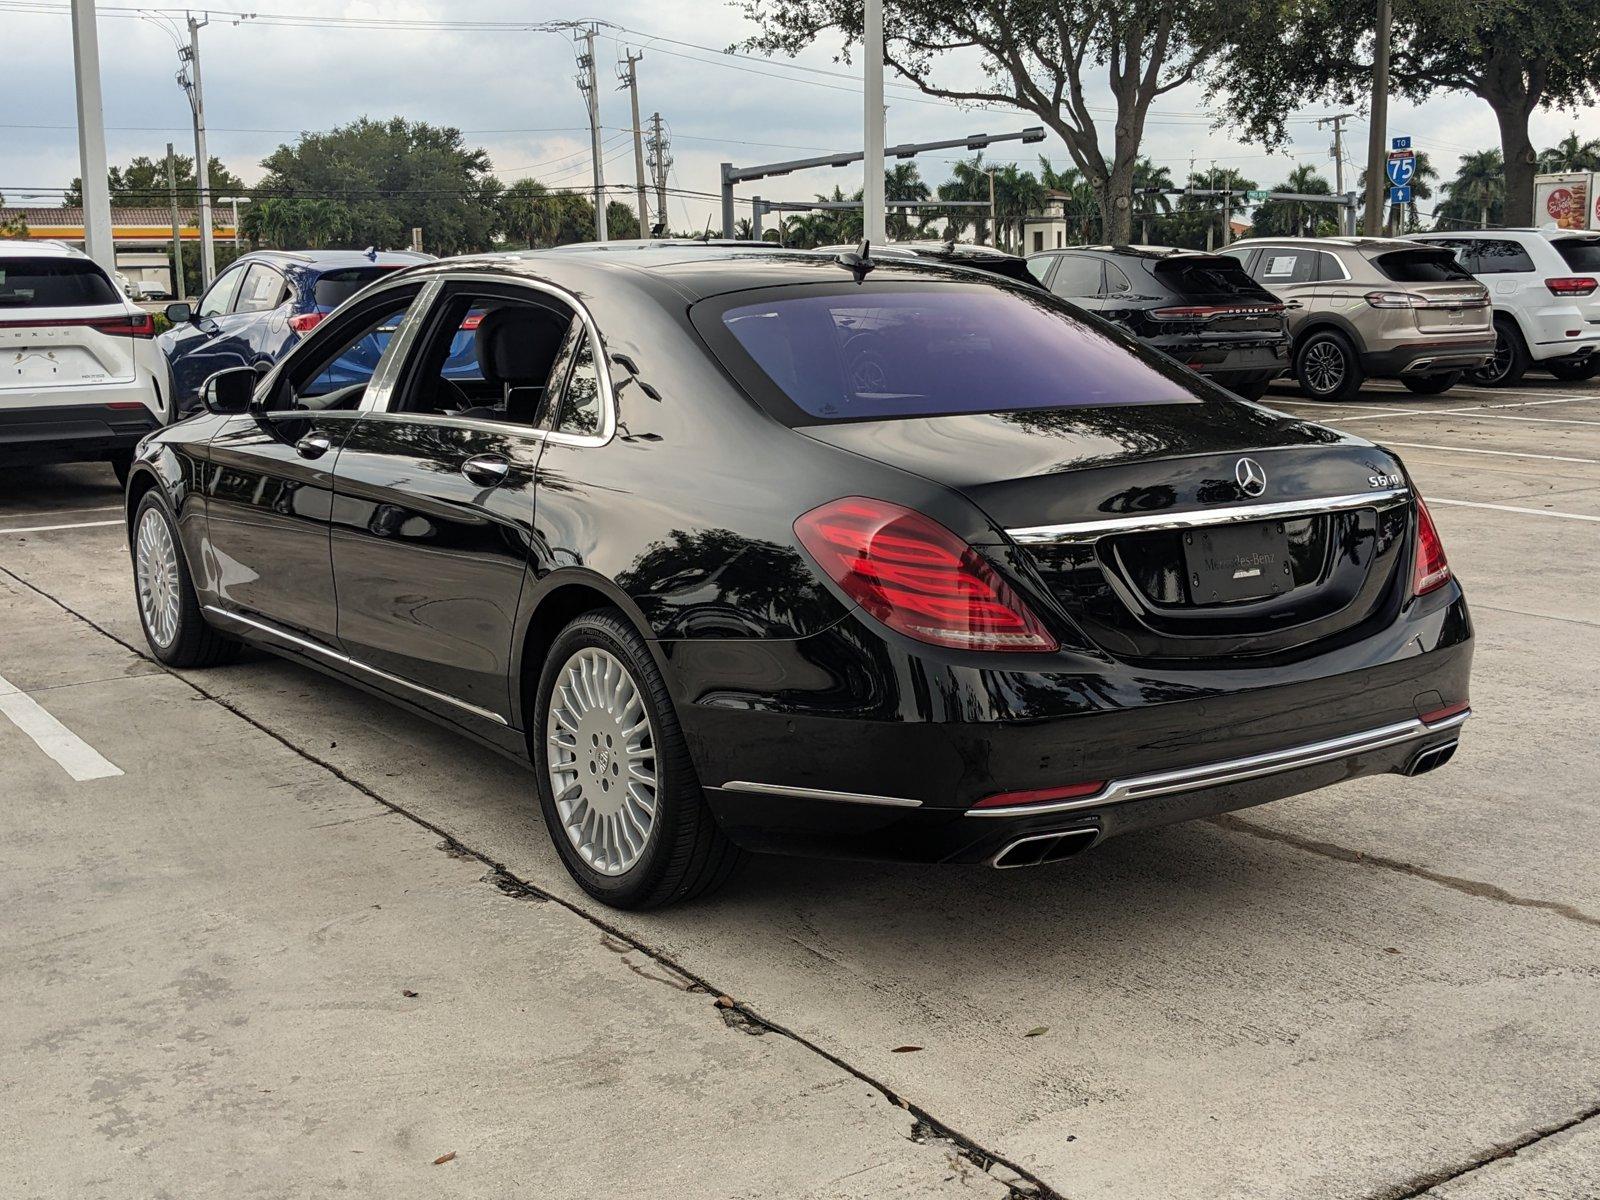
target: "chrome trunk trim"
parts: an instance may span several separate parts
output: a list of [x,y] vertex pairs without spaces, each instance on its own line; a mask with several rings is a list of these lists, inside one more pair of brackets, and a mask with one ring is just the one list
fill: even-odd
[[1124,533],[1184,529],[1223,524],[1299,517],[1369,508],[1386,508],[1410,499],[1409,488],[1391,488],[1347,495],[1256,504],[1233,505],[1189,512],[1156,512],[1059,524],[1008,529],[1006,533],[1014,541],[1023,545],[1073,542],[1091,542],[1101,537]]

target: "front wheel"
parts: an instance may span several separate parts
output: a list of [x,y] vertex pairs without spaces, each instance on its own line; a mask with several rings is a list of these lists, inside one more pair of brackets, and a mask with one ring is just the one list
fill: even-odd
[[131,539],[137,607],[147,642],[157,659],[170,666],[182,668],[219,665],[235,658],[241,646],[205,622],[179,542],[178,531],[155,489],[145,493],[136,511]]
[[542,743],[536,754],[539,800],[550,835],[568,871],[587,893],[611,907],[630,909],[657,907],[702,895],[725,883],[743,856],[721,831],[703,797],[666,684],[641,637],[619,613],[605,609],[578,616],[558,635],[546,659],[538,685],[533,727]]
[[1459,383],[1463,375],[1462,370],[1433,375],[1404,377],[1401,382],[1412,393],[1420,395],[1435,395],[1443,393]]
[[1545,369],[1557,380],[1569,382],[1579,382],[1588,380],[1600,374],[1600,353],[1580,361],[1554,361],[1545,364]]
[[1317,400],[1342,402],[1355,398],[1364,380],[1364,373],[1354,349],[1343,335],[1333,330],[1324,330],[1310,334],[1297,349],[1294,362],[1294,374],[1303,392]]

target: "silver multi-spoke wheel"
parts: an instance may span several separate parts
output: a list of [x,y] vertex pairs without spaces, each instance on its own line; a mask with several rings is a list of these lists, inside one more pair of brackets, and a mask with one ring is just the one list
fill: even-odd
[[560,669],[548,704],[546,762],[551,791],[565,834],[585,864],[603,875],[618,876],[630,870],[644,853],[656,823],[658,796],[655,733],[639,685],[622,661],[606,650],[591,646],[576,650]]
[[1307,384],[1319,394],[1335,391],[1344,381],[1346,369],[1345,358],[1340,348],[1330,341],[1319,341],[1306,350],[1303,362],[1303,370]]
[[177,552],[167,521],[155,507],[146,509],[138,524],[135,545],[135,570],[138,601],[146,629],[153,642],[162,649],[170,647],[177,637],[180,615],[180,576]]

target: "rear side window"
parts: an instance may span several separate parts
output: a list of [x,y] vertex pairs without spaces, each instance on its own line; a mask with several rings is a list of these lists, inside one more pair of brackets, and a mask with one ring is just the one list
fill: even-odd
[[1472,252],[1476,273],[1483,274],[1534,272],[1536,268],[1532,258],[1518,241],[1507,239],[1479,239],[1474,242]]
[[318,277],[313,286],[314,302],[320,308],[332,310],[370,283],[399,268],[398,267],[369,267],[347,268],[328,271]]
[[120,293],[101,269],[92,261],[67,258],[2,258],[0,262],[0,308],[54,307],[78,307],[117,304],[121,298]]
[[1156,276],[1180,295],[1186,297],[1213,297],[1220,296],[1258,300],[1270,300],[1270,294],[1252,279],[1234,258],[1218,257],[1181,257],[1162,260],[1153,265]]
[[1558,240],[1552,243],[1569,267],[1575,270],[1586,271],[1600,271],[1600,239],[1588,239],[1571,238]]
[[1043,282],[1048,273],[1053,260],[1049,257],[1043,256],[1038,256],[1026,259],[1026,266],[1031,275],[1039,281]]
[[1123,295],[1132,291],[1132,285],[1125,273],[1113,263],[1105,262],[1105,282],[1102,294],[1111,295]]
[[753,303],[731,296],[728,307],[697,306],[694,321],[747,391],[783,421],[799,425],[886,418],[1190,401],[1199,399],[1173,366],[1162,366],[1109,326],[1081,319],[1046,295],[958,285],[884,285],[879,288],[782,289],[780,296]]
[[1472,282],[1474,278],[1457,261],[1449,250],[1417,248],[1390,252],[1378,255],[1372,260],[1373,264],[1384,277],[1394,282],[1407,283]]
[[1100,260],[1079,255],[1062,255],[1060,259],[1060,266],[1050,285],[1052,292],[1065,297],[1094,297],[1101,293],[1102,268]]
[[234,312],[243,313],[266,312],[276,308],[283,301],[285,288],[283,278],[272,268],[260,263],[251,265],[246,273],[234,308]]

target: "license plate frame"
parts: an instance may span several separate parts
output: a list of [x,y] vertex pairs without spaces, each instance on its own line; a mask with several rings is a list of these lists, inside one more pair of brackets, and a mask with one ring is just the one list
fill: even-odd
[[1262,521],[1195,528],[1184,533],[1184,556],[1191,601],[1196,607],[1264,600],[1286,593],[1293,586],[1287,533],[1282,522]]

